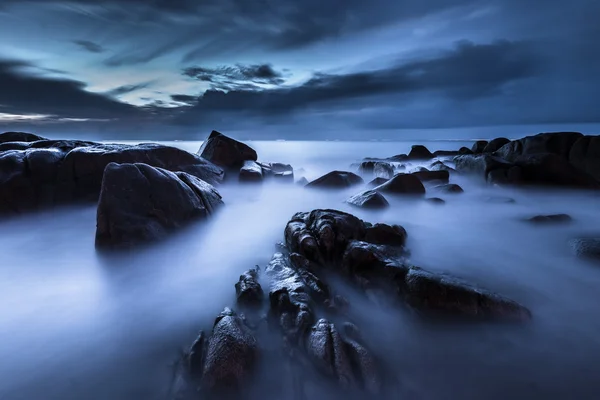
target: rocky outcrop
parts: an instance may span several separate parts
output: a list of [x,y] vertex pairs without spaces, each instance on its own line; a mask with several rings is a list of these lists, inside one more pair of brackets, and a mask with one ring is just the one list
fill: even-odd
[[[78,141],[44,140],[28,143],[18,143],[21,149],[6,150],[0,153],[0,214],[19,213],[74,202],[94,202],[98,200],[105,167],[110,163],[143,163],[173,172],[180,171],[185,172],[212,184],[218,183],[223,178],[223,172],[220,168],[200,157],[176,148],[154,144],[131,145],[102,144]],[[12,145],[16,143],[5,143],[0,146]]]
[[383,195],[373,190],[367,190],[349,198],[346,202],[354,206],[362,208],[371,209],[381,209],[389,207],[389,203],[388,202]]
[[450,174],[448,170],[441,170],[433,171],[426,170],[422,171],[411,173],[423,182],[432,181],[443,181],[448,182]]
[[485,147],[482,152],[485,153],[493,153],[497,151],[505,145],[511,142],[510,141],[510,140],[506,138],[500,137],[502,138],[496,138],[490,141]]
[[407,195],[421,195],[425,194],[425,189],[420,179],[416,176],[412,174],[398,174],[389,180],[381,185],[374,188],[375,191],[386,194]]
[[571,164],[580,170],[585,172],[593,177],[600,182],[600,136],[582,136],[577,139],[569,151],[569,157],[568,159]]
[[567,214],[550,214],[548,215],[540,215],[534,216],[524,220],[533,224],[547,224],[564,223],[572,221],[572,218]]
[[434,156],[425,146],[421,145],[413,145],[409,154],[408,153],[408,158],[412,160],[428,160],[434,158]]
[[367,184],[368,187],[373,188],[374,188],[383,184],[387,182],[389,179],[384,178],[380,177],[376,177],[378,178],[375,178]]
[[488,141],[484,140],[479,140],[474,143],[471,149],[472,153],[475,154],[479,154],[483,153],[485,148],[488,144]]
[[262,169],[262,173],[265,178],[272,178],[284,182],[294,182],[294,170],[292,166],[288,164],[278,163],[267,163],[261,162],[257,164],[259,164]]
[[256,151],[247,145],[213,130],[206,140],[203,143],[198,151],[200,156],[227,170],[237,170],[242,167],[245,161],[257,161],[258,157]]
[[253,161],[245,161],[239,173],[239,182],[263,182],[263,170],[261,166],[257,162]]
[[523,156],[543,154],[554,154],[568,161],[570,151],[575,142],[583,136],[580,132],[552,132],[550,133],[542,133],[535,135],[512,141],[501,147],[496,153],[496,155],[510,162],[515,161]]
[[185,172],[173,172],[143,164],[124,164],[110,163],[105,170],[97,211],[96,245],[100,247],[128,247],[161,239],[172,231],[185,225],[194,220],[207,218],[222,204],[221,197],[213,186]]
[[391,178],[395,174],[395,169],[393,165],[388,162],[384,161],[362,161],[358,166],[358,172],[363,175],[379,177],[387,179]]
[[48,140],[45,138],[31,133],[21,132],[5,132],[0,134],[0,143],[15,142],[36,142],[34,141]]
[[305,187],[310,188],[321,188],[334,189],[346,188],[365,183],[364,182],[363,179],[359,176],[353,173],[344,171],[333,171],[307,184]]
[[441,161],[437,161],[433,163],[432,163],[429,169],[432,171],[442,171],[455,172],[455,169],[445,164]]
[[239,280],[235,285],[237,301],[238,305],[245,307],[257,307],[261,305],[264,295],[262,288],[258,280],[258,268],[254,269],[251,269],[240,275]]

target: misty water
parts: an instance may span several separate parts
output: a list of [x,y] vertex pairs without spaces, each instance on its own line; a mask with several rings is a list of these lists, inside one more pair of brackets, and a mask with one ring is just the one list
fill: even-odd
[[[0,222],[0,400],[72,399],[167,399],[174,363],[201,329],[209,329],[223,306],[234,306],[235,285],[240,273],[256,265],[266,265],[282,237],[285,224],[295,212],[323,208],[346,210],[370,222],[398,223],[407,229],[412,263],[431,270],[450,273],[512,298],[531,309],[534,320],[522,325],[426,323],[405,310],[374,304],[348,291],[354,319],[374,353],[382,358],[399,383],[392,398],[419,399],[598,399],[600,386],[596,370],[600,349],[600,265],[573,257],[567,244],[568,238],[600,231],[599,195],[575,191],[536,191],[490,187],[472,178],[452,176],[450,181],[461,184],[466,193],[440,196],[448,202],[441,206],[389,197],[391,207],[383,211],[357,210],[342,202],[361,188],[330,192],[307,190],[296,185],[270,184],[247,186],[228,184],[218,187],[226,204],[209,222],[199,223],[151,248],[118,255],[99,255],[94,249],[95,207],[67,208]],[[296,177],[306,176],[309,180],[333,169],[349,169],[350,164],[365,157],[385,157],[408,152],[412,143],[394,142],[250,142],[263,161],[287,162],[296,168]],[[253,389],[253,398],[289,398],[291,390],[277,397],[270,391],[285,373],[278,360],[265,358]],[[534,226],[521,221],[527,216],[566,212],[575,219],[568,225]],[[456,149],[469,142],[426,142],[430,150]],[[190,151],[198,150],[199,142],[169,142]],[[489,202],[488,197],[512,197],[516,203]],[[312,398],[327,398],[335,394],[324,389]]]

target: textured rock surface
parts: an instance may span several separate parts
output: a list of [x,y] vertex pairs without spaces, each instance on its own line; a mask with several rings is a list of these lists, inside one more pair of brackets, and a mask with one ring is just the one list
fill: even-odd
[[212,131],[211,133],[198,150],[198,154],[204,158],[221,167],[227,169],[238,169],[242,167],[245,161],[256,161],[258,157],[256,151],[247,145],[243,143],[224,135],[217,131]]
[[363,179],[359,176],[353,173],[344,171],[333,171],[309,183],[304,187],[311,188],[346,188],[364,183]]
[[383,195],[373,190],[369,190],[360,193],[349,198],[346,202],[352,205],[363,208],[374,209],[381,209],[386,208],[390,205]]
[[0,134],[0,143],[13,142],[31,142],[43,140],[48,140],[45,138],[31,133],[21,132],[5,132]]
[[409,195],[421,195],[425,194],[425,188],[419,178],[412,174],[397,174],[385,183],[373,189],[375,191],[383,193]]

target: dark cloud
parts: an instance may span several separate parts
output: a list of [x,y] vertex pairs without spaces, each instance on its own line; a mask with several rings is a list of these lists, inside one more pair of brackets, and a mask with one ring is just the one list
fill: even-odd
[[125,94],[131,93],[135,91],[149,87],[153,82],[146,82],[137,84],[130,85],[126,85],[120,86],[105,93],[108,95],[112,97],[116,97]]
[[215,68],[195,67],[191,67],[184,69],[183,74],[188,77],[209,83],[211,89],[234,90],[260,90],[262,85],[266,85],[277,86],[282,85],[285,81],[283,73],[275,70],[270,64],[263,64],[247,65],[237,64],[233,66],[220,66]]
[[85,83],[74,80],[51,78],[29,74],[27,70],[36,67],[29,63],[21,61],[0,59],[0,102],[2,112],[18,114],[37,114],[52,115],[64,118],[105,118],[140,117],[140,111],[133,106],[119,102],[106,95],[88,92]]
[[103,53],[105,50],[102,46],[94,42],[86,40],[77,40],[72,42],[74,43],[83,49],[89,52],[94,53]]
[[182,94],[176,94],[170,96],[173,101],[180,103],[190,104],[194,104],[198,101],[198,96],[194,96]]

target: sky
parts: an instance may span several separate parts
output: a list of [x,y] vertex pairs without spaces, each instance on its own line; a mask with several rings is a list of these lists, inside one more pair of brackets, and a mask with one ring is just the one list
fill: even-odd
[[600,22],[600,0],[585,0],[201,0],[1,0],[0,11],[0,129],[115,139],[145,138],[196,139],[215,129],[248,132],[249,138],[320,138],[344,134],[357,138],[376,138],[401,132],[498,126],[585,127],[600,123]]

